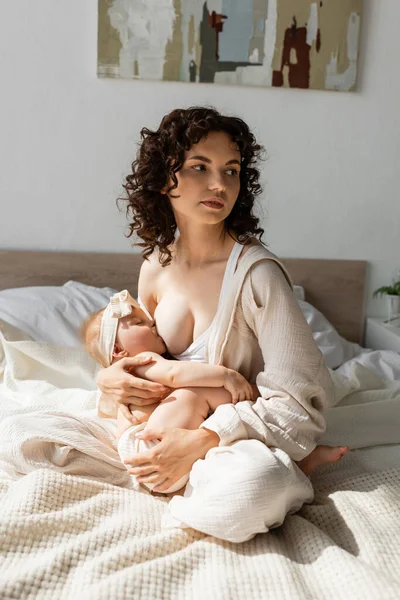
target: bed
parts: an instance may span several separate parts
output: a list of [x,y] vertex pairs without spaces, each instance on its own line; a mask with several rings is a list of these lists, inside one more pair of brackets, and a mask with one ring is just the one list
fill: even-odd
[[[310,323],[319,344],[323,344],[320,323],[313,321],[317,313],[326,317],[341,349],[330,355],[331,336],[326,346],[337,381],[337,405],[327,411],[326,443],[348,444],[353,450],[339,463],[319,470],[312,477],[315,490],[314,502],[287,518],[283,526],[237,546],[190,530],[163,530],[160,525],[167,500],[131,490],[129,477],[118,459],[115,444],[105,430],[87,418],[83,427],[78,416],[91,415],[96,394],[93,380],[95,367],[77,346],[50,352],[48,343],[33,340],[7,322],[2,322],[0,405],[3,438],[0,443],[0,598],[56,598],[247,599],[391,599],[400,598],[400,521],[398,517],[400,486],[400,355],[393,352],[362,351],[366,265],[364,261],[284,259],[295,283],[305,290],[304,311],[313,309]],[[133,254],[111,254],[2,251],[0,255],[0,288],[26,290],[33,286],[61,286],[71,280],[98,289],[102,286],[118,289],[128,287],[134,295],[141,258]],[[24,415],[41,434],[20,440],[14,417]],[[55,438],[52,433],[52,423],[60,419],[73,424]],[[66,286],[69,294],[78,290],[81,299],[88,288]],[[25,452],[15,460],[15,439]]]
[[[15,288],[36,285],[61,285],[69,280],[75,280],[94,286],[106,286],[117,289],[129,288],[135,297],[137,290],[137,281],[142,260],[140,255],[131,253],[121,254],[79,252],[0,251],[0,289]],[[341,334],[347,339],[354,342],[362,342],[364,323],[364,292],[367,267],[366,261],[353,260],[297,259],[283,259],[294,282],[306,289],[307,299],[327,317]]]

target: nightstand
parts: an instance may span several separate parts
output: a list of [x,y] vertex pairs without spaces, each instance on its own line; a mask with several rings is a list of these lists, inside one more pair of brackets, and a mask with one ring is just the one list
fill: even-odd
[[381,349],[386,350],[392,350],[400,353],[400,318],[397,318],[389,324],[384,323],[385,318],[367,318],[365,346],[372,349],[377,350]]

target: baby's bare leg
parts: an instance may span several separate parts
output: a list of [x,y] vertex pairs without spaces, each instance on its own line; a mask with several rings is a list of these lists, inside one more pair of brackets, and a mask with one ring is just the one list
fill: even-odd
[[[148,421],[150,416],[159,405],[158,403],[154,404],[141,407],[133,405],[129,405],[132,415],[136,418],[137,424],[139,424]],[[121,411],[122,410],[118,409],[117,418],[117,441],[124,432],[132,426],[132,421],[128,420]]]
[[[154,410],[144,421],[143,425],[133,425],[119,410],[118,417],[118,452],[122,462],[136,454],[149,451],[157,442],[153,440],[146,441],[136,438],[136,434],[145,427],[157,429],[166,427],[192,429],[196,429],[207,418],[211,405],[215,406],[222,403],[225,397],[225,402],[230,400],[230,394],[220,393],[221,389],[203,388],[186,388],[176,390],[158,404]],[[188,474],[181,478],[166,491],[169,493],[174,493],[185,486],[188,480]],[[141,481],[132,476],[135,487],[139,484],[151,491],[155,484],[149,483],[141,484]],[[136,418],[137,413],[133,411]]]
[[148,427],[174,427],[188,429],[197,429],[206,418],[211,410],[215,410],[220,404],[226,404],[231,402],[231,395],[224,388],[194,387],[192,388],[182,388],[174,391],[161,402],[149,418]]

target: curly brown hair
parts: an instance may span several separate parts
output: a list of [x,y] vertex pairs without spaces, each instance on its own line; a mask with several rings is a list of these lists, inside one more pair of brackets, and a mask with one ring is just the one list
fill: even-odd
[[234,234],[240,243],[247,244],[253,235],[260,239],[264,232],[259,226],[259,219],[252,213],[255,199],[263,191],[259,182],[259,171],[256,166],[263,148],[256,141],[254,136],[245,122],[238,117],[224,116],[214,109],[205,107],[192,107],[185,109],[176,109],[165,116],[156,132],[146,128],[141,129],[141,141],[136,158],[132,164],[132,172],[126,176],[124,187],[128,197],[117,199],[127,203],[126,214],[130,221],[128,238],[135,233],[143,241],[136,244],[143,248],[142,255],[146,260],[157,246],[159,253],[159,261],[164,266],[170,264],[172,256],[169,247],[174,240],[177,226],[168,196],[163,192],[172,178],[173,183],[168,192],[176,188],[178,184],[176,174],[183,166],[185,152],[211,132],[226,132],[236,144],[241,154],[240,191],[232,211],[225,220],[225,230]]

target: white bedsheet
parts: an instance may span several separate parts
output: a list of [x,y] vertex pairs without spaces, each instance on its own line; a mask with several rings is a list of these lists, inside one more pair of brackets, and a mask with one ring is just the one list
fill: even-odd
[[[400,355],[388,352],[362,354],[341,366],[337,378],[339,405],[328,410],[329,429],[324,439],[332,443],[343,442],[355,449],[339,464],[325,468],[312,477],[316,492],[315,501],[287,519],[282,527],[238,546],[219,541],[191,530],[161,530],[161,521],[168,501],[131,489],[130,479],[116,452],[113,422],[99,419],[92,412],[97,394],[92,384],[95,366],[79,349],[62,349],[20,340],[21,333],[4,325],[0,351],[3,367],[0,388],[0,554],[0,598],[104,598],[245,599],[249,598],[316,599],[399,599],[400,526],[399,511],[400,482]],[[19,426],[23,416],[30,428]]]

